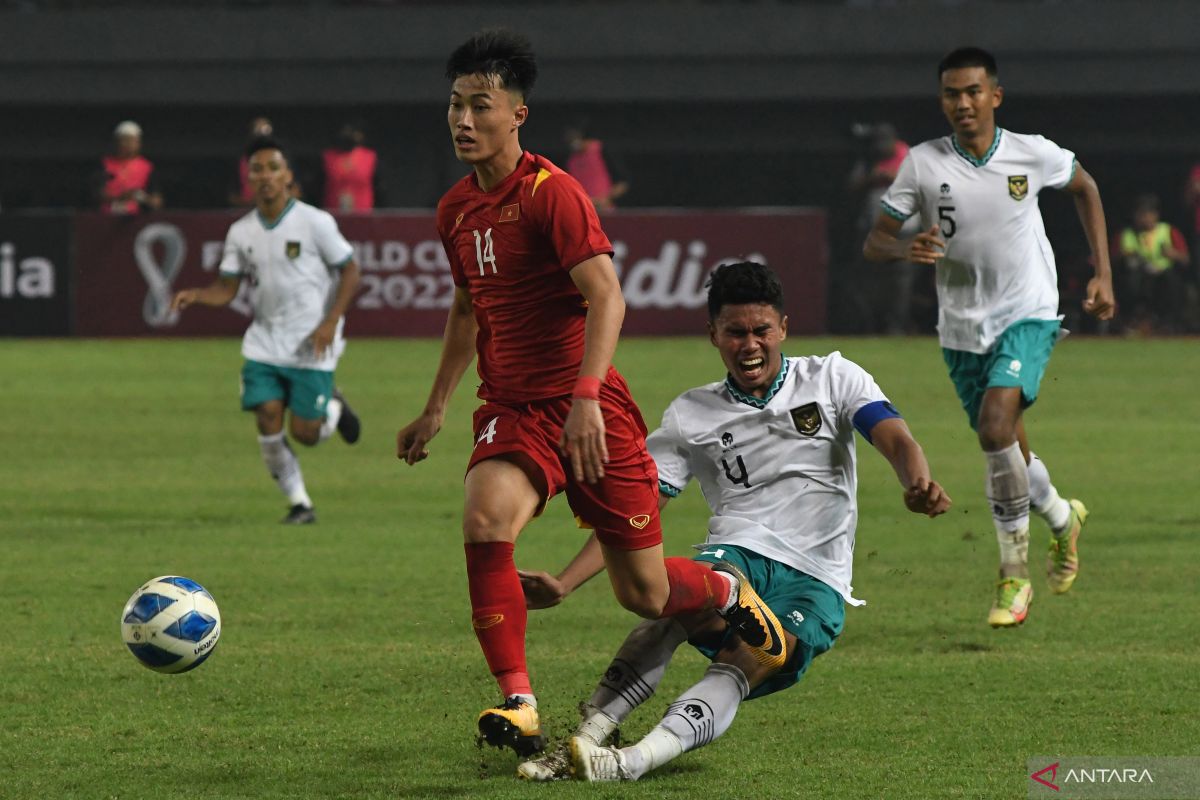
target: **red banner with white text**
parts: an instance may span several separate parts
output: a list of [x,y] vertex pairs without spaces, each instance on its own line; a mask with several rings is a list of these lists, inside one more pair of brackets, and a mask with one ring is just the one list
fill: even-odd
[[[778,271],[785,289],[790,331],[817,334],[825,329],[827,253],[824,211],[805,209],[703,212],[673,211],[629,212],[603,217],[603,225],[614,245],[614,261],[628,305],[623,332],[629,335],[700,333],[706,321],[704,282],[714,266],[736,260],[758,260]],[[224,234],[237,215],[224,212],[180,212],[133,217],[81,214],[76,221],[76,334],[94,336],[180,336],[241,334],[252,314],[247,284],[227,308],[194,307],[181,315],[170,312],[169,301],[174,290],[213,282],[221,258]],[[453,293],[449,267],[431,213],[382,212],[372,215],[339,215],[341,233],[353,244],[363,274],[362,289],[346,319],[348,336],[440,336]]]

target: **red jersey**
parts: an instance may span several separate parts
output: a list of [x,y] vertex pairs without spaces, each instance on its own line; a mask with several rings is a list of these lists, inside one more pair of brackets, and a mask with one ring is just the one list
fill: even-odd
[[448,190],[437,206],[437,228],[446,250],[455,285],[469,290],[479,328],[476,344],[481,385],[478,396],[487,401],[519,403],[571,394],[583,358],[586,302],[570,277],[569,269],[593,257],[614,252],[601,227],[593,204],[576,180],[545,158],[525,152],[515,171],[490,191],[482,191],[473,172]]
[[325,175],[325,188],[324,207],[329,210],[354,211],[371,211],[374,207],[374,179],[377,163],[377,153],[371,149],[358,145],[349,151],[330,149],[323,151],[323,159]]

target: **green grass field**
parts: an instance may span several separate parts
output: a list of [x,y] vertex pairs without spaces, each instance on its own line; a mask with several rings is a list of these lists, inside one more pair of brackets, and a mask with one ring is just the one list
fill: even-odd
[[[411,469],[394,460],[394,433],[420,409],[437,359],[436,341],[353,341],[338,378],[365,421],[364,440],[353,449],[336,440],[300,455],[321,522],[299,530],[278,525],[285,504],[260,461],[251,417],[237,410],[238,347],[236,341],[0,341],[0,554],[0,798],[484,798],[836,798],[1025,797],[1026,759],[1035,755],[1200,755],[1197,533],[1200,527],[1199,341],[1068,340],[1056,352],[1038,404],[1026,415],[1031,440],[1064,495],[1084,498],[1094,514],[1082,540],[1082,575],[1069,595],[1052,596],[1038,577],[1030,619],[1020,630],[992,631],[985,623],[998,551],[983,493],[983,462],[946,377],[935,340],[792,340],[787,353],[841,351],[871,371],[909,421],[956,506],[934,522],[905,512],[890,467],[861,440],[856,592],[869,606],[849,610],[845,634],[797,688],[745,705],[727,736],[631,786],[529,785],[514,780],[515,756],[474,745],[474,717],[497,696],[471,630],[459,527],[462,471],[470,446],[471,389],[463,386],[429,461]],[[633,620],[598,578],[558,608],[530,615],[529,663],[550,735],[563,735]],[[129,594],[149,577],[174,573],[198,579],[217,597],[225,631],[213,658],[193,673],[164,677],[138,665],[120,641],[118,615]],[[699,339],[624,340],[617,357],[651,425],[677,392],[723,376],[715,351]],[[561,497],[524,534],[516,555],[520,566],[554,569],[582,542]],[[622,728],[626,739],[640,737],[704,668],[698,653],[683,649],[654,698]],[[707,508],[693,486],[665,514],[668,552],[683,554],[704,535]],[[1035,519],[1033,557],[1039,575],[1047,530]]]

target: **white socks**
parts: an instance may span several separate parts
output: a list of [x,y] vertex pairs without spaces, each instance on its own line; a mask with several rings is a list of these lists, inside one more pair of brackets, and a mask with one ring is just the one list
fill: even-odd
[[325,412],[325,417],[320,428],[318,441],[324,441],[330,437],[337,428],[343,408],[343,403],[336,398],[332,398],[327,401]]
[[[660,681],[675,651],[687,638],[686,630],[673,618],[643,621],[632,630],[607,669],[588,702],[589,706],[616,723],[622,721],[639,705],[649,699]],[[611,729],[595,741],[600,745]],[[603,728],[603,719],[594,723]],[[589,718],[585,715],[584,725],[588,724]]]
[[635,779],[675,758],[682,753],[708,744],[729,729],[740,704],[750,691],[747,679],[741,670],[730,664],[715,663],[710,665],[701,681],[683,693],[669,708],[662,721],[649,734],[636,744],[622,750],[627,768]]
[[1029,474],[1018,442],[1000,451],[985,452],[987,463],[987,495],[991,508],[999,545],[1002,566],[1023,566],[1027,564],[1029,535],[1028,517],[1030,501],[1030,483]]
[[267,469],[291,504],[312,507],[312,502],[306,490],[298,460],[288,443],[283,431],[276,434],[258,437],[262,456]]
[[1030,503],[1032,510],[1045,520],[1055,534],[1064,533],[1070,518],[1070,504],[1061,497],[1051,482],[1047,468],[1041,459],[1034,453],[1030,451],[1030,461],[1028,465]]

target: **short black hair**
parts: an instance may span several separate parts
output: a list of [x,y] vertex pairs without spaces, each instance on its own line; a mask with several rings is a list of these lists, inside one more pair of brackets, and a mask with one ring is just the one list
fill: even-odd
[[525,98],[529,96],[535,84],[538,71],[535,54],[528,38],[521,34],[505,28],[492,28],[478,32],[453,51],[447,62],[446,77],[452,81],[464,75],[498,76],[504,88],[517,91]]
[[782,284],[776,274],[767,266],[758,262],[745,261],[720,265],[712,272],[706,284],[708,288],[707,302],[710,321],[715,320],[724,305],[761,304],[772,305],[782,316],[784,303]]
[[949,53],[938,63],[938,79],[947,71],[953,69],[976,67],[983,67],[987,75],[994,80],[998,77],[998,68],[996,59],[992,54],[978,47],[969,46],[956,49]]
[[1160,201],[1157,195],[1150,193],[1145,193],[1136,197],[1133,206],[1133,213],[1151,212],[1158,213],[1160,210]]
[[291,162],[289,154],[284,145],[278,140],[270,136],[259,136],[251,139],[244,151],[244,155],[248,160],[256,153],[262,150],[273,149],[277,150],[283,155],[284,159],[290,166]]

